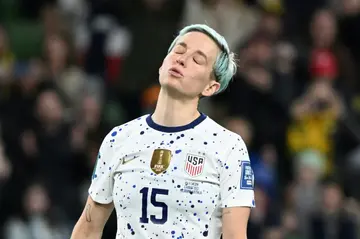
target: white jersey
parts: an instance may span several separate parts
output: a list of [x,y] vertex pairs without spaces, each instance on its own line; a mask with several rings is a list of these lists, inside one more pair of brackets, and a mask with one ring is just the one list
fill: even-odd
[[114,128],[105,138],[101,146],[93,175],[89,193],[93,200],[102,204],[114,203],[117,216],[117,225],[118,229],[116,239],[131,238],[141,239],[186,238],[197,238],[219,239],[222,231],[222,208],[243,206],[244,207],[255,207],[253,187],[254,178],[245,144],[239,135],[225,129],[208,117],[202,114],[199,118],[186,126],[176,127],[166,127],[158,125],[152,120],[150,115],[146,115],[120,126]]

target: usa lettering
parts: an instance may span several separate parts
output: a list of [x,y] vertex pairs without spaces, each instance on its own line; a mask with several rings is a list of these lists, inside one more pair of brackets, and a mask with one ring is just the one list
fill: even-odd
[[194,156],[188,156],[188,162],[195,166],[201,164],[203,164],[204,160],[205,159],[200,157]]

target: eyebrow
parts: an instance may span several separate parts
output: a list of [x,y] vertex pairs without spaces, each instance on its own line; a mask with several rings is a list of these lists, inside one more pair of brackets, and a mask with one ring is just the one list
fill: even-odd
[[[204,57],[207,63],[208,58],[206,54],[200,50],[196,50],[196,53]],[[185,48],[188,48],[188,45],[184,42],[180,42],[177,44]]]

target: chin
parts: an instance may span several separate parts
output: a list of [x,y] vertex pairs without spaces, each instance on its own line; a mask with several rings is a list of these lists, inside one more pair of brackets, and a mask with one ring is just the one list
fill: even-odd
[[178,85],[169,83],[165,83],[167,84],[163,84],[160,86],[169,92],[179,92],[180,94],[181,90],[180,87]]
[[181,95],[185,95],[180,85],[170,81],[161,82],[161,88],[165,90],[165,92],[166,92],[171,95],[175,95],[179,96]]
[[167,76],[162,79],[160,79],[160,84],[162,87],[169,88],[180,88],[180,83],[179,79],[169,76]]

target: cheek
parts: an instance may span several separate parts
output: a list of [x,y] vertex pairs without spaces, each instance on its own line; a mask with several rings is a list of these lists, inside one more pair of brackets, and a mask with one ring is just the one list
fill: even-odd
[[176,61],[175,56],[174,54],[170,53],[164,58],[164,59],[162,63],[162,66],[165,67],[169,67]]
[[168,70],[172,65],[172,61],[170,57],[168,55],[163,61],[161,66],[159,70],[160,75],[166,73]]
[[205,73],[206,72],[192,70],[194,71],[188,71],[186,77],[185,82],[186,80],[186,85],[187,89],[189,92],[198,93],[202,92],[205,88],[208,83]]
[[193,67],[189,67],[184,71],[185,77],[185,79],[187,83],[195,87],[197,87],[201,82],[201,75]]
[[199,67],[195,67],[192,69],[188,69],[187,71],[188,77],[191,81],[194,86],[196,85],[198,87],[205,88],[205,87],[209,82],[210,73],[203,69],[199,69]]

